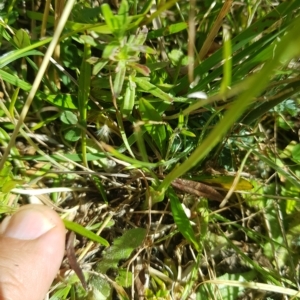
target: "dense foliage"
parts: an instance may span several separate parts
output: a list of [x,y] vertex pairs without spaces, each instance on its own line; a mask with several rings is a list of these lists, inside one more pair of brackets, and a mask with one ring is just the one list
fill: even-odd
[[72,262],[66,258],[50,295],[50,299],[284,299],[297,294],[299,289],[299,225],[300,177],[299,108],[300,0],[278,1],[250,0],[182,1],[178,0],[162,1],[94,1],[80,0],[58,1],[12,1],[0,1],[0,73],[1,93],[0,110],[1,176],[0,189],[1,213],[3,217],[25,203],[44,203],[60,213],[68,229],[77,233],[78,242],[75,246],[83,274],[71,272]]

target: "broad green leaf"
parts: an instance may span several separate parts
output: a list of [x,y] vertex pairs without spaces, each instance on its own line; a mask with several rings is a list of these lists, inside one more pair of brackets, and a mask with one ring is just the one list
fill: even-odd
[[77,116],[73,113],[74,112],[68,111],[67,110],[63,112],[60,116],[60,118],[63,123],[68,125],[72,125],[77,124],[78,120]]
[[131,286],[133,282],[132,281],[132,273],[127,270],[128,269],[123,268],[119,268],[118,272],[118,276],[116,278],[116,283],[123,287],[125,287],[127,288]]
[[64,219],[63,220],[64,224],[67,229],[73,231],[78,234],[104,246],[107,247],[109,246],[109,243],[103,238],[97,235],[91,231],[86,229],[86,228],[74,222]]
[[93,67],[92,75],[96,75],[106,66],[109,61],[107,60],[99,60]]
[[[63,109],[78,109],[78,98],[75,96],[76,95],[59,93],[60,94],[53,94],[45,95],[44,101],[45,100],[53,104],[54,105]],[[38,96],[42,98],[43,94],[37,92]]]
[[31,43],[30,38],[28,34],[25,30],[19,28],[13,37],[13,39],[17,47],[21,49],[22,48],[24,48],[30,45]]
[[300,152],[299,145],[296,141],[291,141],[285,148],[281,153],[279,156],[281,159],[290,158],[295,158],[295,155],[297,159],[297,154]]
[[168,195],[170,199],[171,208],[173,217],[176,225],[177,225],[178,229],[187,241],[188,241],[195,246],[194,247],[198,250],[200,249],[199,242],[196,238],[195,234],[188,218],[185,213],[181,204],[177,196],[172,188],[169,188],[168,193]]
[[112,289],[111,285],[108,282],[108,281],[103,278],[99,276],[92,276],[90,280],[90,284],[92,287],[92,292],[89,294],[92,294],[91,299],[92,300],[104,300],[111,299]]
[[19,184],[24,182],[20,181],[12,180],[8,180],[4,182],[2,186],[1,191],[4,193],[8,193],[18,185]]
[[74,142],[78,141],[81,137],[81,130],[79,128],[73,127],[74,128],[69,128],[69,129],[65,131],[64,136],[65,139],[70,142]]
[[185,57],[182,51],[177,49],[173,49],[168,55],[169,58],[174,66],[184,65],[184,63],[182,63],[182,62]]
[[299,143],[293,147],[292,153],[292,157],[294,161],[296,161],[299,165],[300,163],[300,145]]
[[142,245],[147,233],[147,230],[142,228],[135,228],[126,230],[122,236],[115,239],[112,246],[111,246],[103,252],[103,257],[96,266],[96,270],[101,273],[105,274],[108,269],[113,268],[118,269],[118,265],[120,260],[128,259],[132,252]]
[[12,165],[7,161],[4,166],[0,171],[0,184],[7,178],[13,179],[12,174]]
[[[130,275],[133,275],[129,272],[126,273],[127,269],[119,267],[119,261],[128,259],[132,252],[142,245],[147,233],[146,229],[138,228],[126,230],[122,236],[115,239],[112,246],[103,252],[103,256],[101,260],[97,263],[96,267],[96,271],[100,273],[105,274],[110,270],[115,271],[117,275],[116,281],[121,285],[130,286],[131,282]],[[111,293],[111,287],[108,282],[104,279],[98,276],[92,276],[90,282],[93,287],[93,292],[95,299],[107,299]],[[118,288],[119,285],[113,284],[114,288],[121,292]]]

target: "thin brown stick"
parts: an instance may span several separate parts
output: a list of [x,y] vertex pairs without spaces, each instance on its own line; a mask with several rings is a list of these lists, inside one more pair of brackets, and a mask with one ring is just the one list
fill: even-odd
[[75,253],[74,245],[75,237],[75,233],[72,231],[71,231],[68,238],[66,249],[67,253],[67,257],[71,268],[75,272],[82,284],[82,285],[86,291],[88,288],[87,284],[84,277],[82,270],[77,261]]
[[201,197],[206,197],[212,200],[218,201],[222,201],[224,197],[216,190],[212,187],[208,185],[202,183],[184,179],[177,178],[170,184],[174,187],[179,190],[183,191],[187,193]]
[[202,61],[205,57],[212,45],[214,41],[214,40],[218,33],[221,26],[222,26],[223,20],[229,11],[231,7],[233,0],[225,0],[225,2],[210,31],[198,55],[198,61],[195,62],[195,68],[196,66],[196,62]]

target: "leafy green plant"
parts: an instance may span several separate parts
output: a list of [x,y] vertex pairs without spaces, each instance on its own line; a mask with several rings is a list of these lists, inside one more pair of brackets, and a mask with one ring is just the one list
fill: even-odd
[[[64,218],[74,215],[74,222],[65,221],[66,228],[82,235],[77,251],[85,254],[79,259],[91,291],[84,291],[75,275],[68,275],[55,287],[51,299],[91,299],[134,298],[134,289],[139,289],[146,299],[186,299],[190,297],[210,299],[235,299],[239,297],[274,298],[272,292],[295,296],[299,286],[296,267],[299,262],[298,248],[299,172],[299,76],[298,72],[299,43],[299,0],[281,1],[274,7],[268,2],[243,1],[232,6],[232,1],[187,1],[125,1],[104,3],[70,0],[63,9],[52,0],[35,9],[26,6],[26,27],[19,19],[18,0],[7,3],[1,13],[0,34],[3,47],[0,58],[1,95],[0,114],[0,140],[3,151],[0,164],[2,183],[0,187],[1,213],[8,213],[34,196],[45,195],[49,205],[56,208]],[[105,225],[107,218],[115,221],[108,231]],[[258,286],[264,293],[252,292]],[[91,263],[92,270],[85,267]]]

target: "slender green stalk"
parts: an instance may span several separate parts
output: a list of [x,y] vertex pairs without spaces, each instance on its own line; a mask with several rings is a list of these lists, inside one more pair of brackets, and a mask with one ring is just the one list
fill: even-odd
[[87,61],[91,55],[91,46],[85,42],[84,46],[84,50],[81,67],[80,72],[79,82],[78,97],[78,101],[80,117],[80,125],[83,127],[81,133],[81,141],[82,157],[84,166],[88,166],[87,162],[86,149],[86,138],[87,116],[87,111],[90,92],[91,69],[91,65]]

